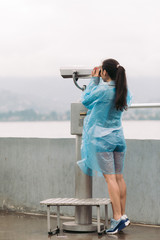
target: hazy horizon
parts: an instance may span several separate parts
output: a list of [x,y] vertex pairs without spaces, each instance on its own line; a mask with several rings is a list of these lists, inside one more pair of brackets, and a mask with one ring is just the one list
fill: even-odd
[[[60,68],[66,66],[73,66],[77,65],[88,67],[100,65],[103,60],[107,58],[114,58],[118,60],[120,64],[124,66],[126,70],[129,88],[133,95],[133,102],[160,101],[159,88],[160,90],[160,73],[159,69],[160,55],[160,36],[159,27],[160,17],[159,10],[160,4],[159,0],[120,0],[98,0],[53,0],[0,0],[0,9],[1,33],[0,56],[0,110],[21,109],[31,107],[45,111],[55,110],[60,112],[70,109],[70,103],[80,100],[81,92],[74,85],[72,79],[63,79],[60,75]],[[79,85],[83,85],[83,81],[79,81]]]
[[[1,78],[0,95],[0,112],[3,112],[3,110],[10,110],[27,109],[32,108],[42,112],[56,111],[61,112],[68,111],[72,102],[80,101],[81,95],[81,91],[74,84],[72,79],[64,79],[60,76],[56,77],[29,78],[25,78],[15,77]],[[133,102],[160,102],[160,93],[159,95],[160,83],[159,78],[140,78],[128,78],[128,82],[129,88],[133,96]],[[81,87],[84,84],[88,85],[89,79],[85,80],[80,79],[78,82]]]

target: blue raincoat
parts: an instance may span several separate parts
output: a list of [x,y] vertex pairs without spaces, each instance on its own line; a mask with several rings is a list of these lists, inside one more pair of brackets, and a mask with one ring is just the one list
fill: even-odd
[[[92,77],[89,84],[86,89],[82,94],[82,103],[88,110],[87,114],[84,120],[81,149],[81,160],[77,162],[77,163],[83,172],[88,175],[93,176],[97,174],[99,176],[103,176],[103,174],[120,174],[123,172],[124,162],[126,147],[121,120],[123,112],[115,109],[115,93],[116,95],[115,81],[105,82],[101,78],[97,77]],[[130,105],[131,100],[131,96],[128,90],[127,100],[127,104]]]

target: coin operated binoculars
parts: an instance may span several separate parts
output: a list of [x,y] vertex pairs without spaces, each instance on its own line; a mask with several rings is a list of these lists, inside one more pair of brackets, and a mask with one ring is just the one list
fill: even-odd
[[[75,222],[69,222],[63,223],[63,229],[68,231],[85,232],[89,232],[96,231],[97,227],[97,224],[92,222],[92,207],[90,206],[76,206],[75,209]],[[85,115],[86,117],[87,110],[83,105],[82,103],[71,103],[71,133],[72,135],[76,135],[76,162],[80,160],[81,160],[81,145],[83,126],[83,122]],[[89,176],[84,174],[80,169],[76,163],[75,180],[75,197],[83,199],[88,198],[92,198],[92,177]],[[61,76],[64,78],[72,78],[74,83],[80,90],[84,91],[86,87],[84,84],[81,88],[78,84],[78,79],[80,78],[87,79],[85,78],[90,78],[91,76],[92,69],[86,69],[82,68],[70,69],[64,68],[66,69],[60,69]]]

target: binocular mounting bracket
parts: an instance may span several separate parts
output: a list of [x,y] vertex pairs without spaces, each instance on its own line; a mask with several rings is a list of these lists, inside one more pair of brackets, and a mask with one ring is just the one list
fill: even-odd
[[76,70],[74,73],[73,71],[73,76],[72,74],[74,85],[75,83],[76,87],[83,91],[86,89],[86,85],[83,85],[83,87],[80,87],[77,82],[78,80],[78,75]]

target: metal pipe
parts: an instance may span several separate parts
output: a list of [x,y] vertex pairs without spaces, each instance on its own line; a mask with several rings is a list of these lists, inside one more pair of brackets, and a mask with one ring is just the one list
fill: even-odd
[[105,227],[108,228],[108,205],[105,205]]
[[100,233],[100,206],[97,206],[97,223],[98,233]]
[[50,218],[50,206],[47,206],[47,223],[48,233],[51,233],[51,229]]
[[[92,177],[84,174],[76,164],[76,169],[75,189],[75,197],[78,198],[92,198]],[[92,207],[90,206],[76,206],[75,211],[75,222],[78,224],[92,224]],[[82,136],[80,135],[76,135],[76,157],[77,158],[76,161],[81,160],[81,140]]]
[[57,228],[60,228],[60,206],[57,206]]
[[159,108],[160,107],[160,103],[136,103],[134,104],[130,104],[132,105],[128,107],[130,108]]

